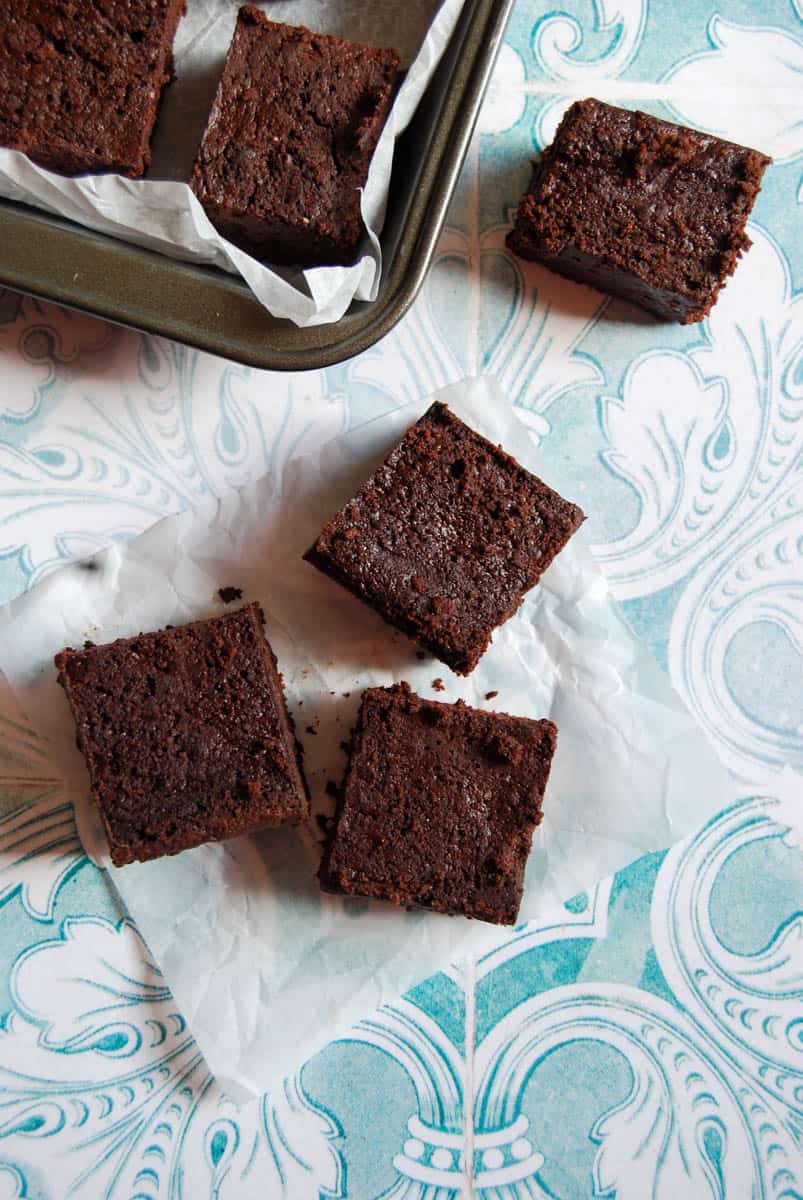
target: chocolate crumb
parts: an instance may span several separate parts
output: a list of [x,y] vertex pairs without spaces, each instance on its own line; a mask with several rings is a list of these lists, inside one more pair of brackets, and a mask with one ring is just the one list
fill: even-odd
[[497,697],[499,694],[498,690],[491,690],[484,695],[487,702]]
[[491,757],[501,762],[507,762],[515,766],[520,762],[524,753],[524,748],[519,740],[509,734],[501,733],[496,733],[489,739],[488,746]]
[[434,690],[438,692],[441,692],[445,690],[445,686],[442,679],[438,677],[433,680],[431,685]]
[[243,593],[241,588],[230,586],[225,586],[218,589],[218,595],[221,601],[226,604],[231,603],[242,598]]

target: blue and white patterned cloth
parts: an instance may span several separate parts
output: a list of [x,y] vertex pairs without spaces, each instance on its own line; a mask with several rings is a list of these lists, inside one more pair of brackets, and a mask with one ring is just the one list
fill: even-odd
[[[566,904],[551,920],[521,929],[487,959],[434,976],[327,1048],[253,1106],[234,1110],[211,1078],[156,966],[102,874],[84,858],[70,811],[55,803],[42,748],[0,690],[0,1197],[219,1198],[419,1200],[615,1197],[620,1200],[787,1198],[803,1196],[803,789],[803,743],[803,8],[798,0],[568,0],[559,9],[525,0],[518,5],[428,284],[410,315],[382,344],[343,366],[296,376],[266,375],[8,293],[0,295],[0,596],[9,599],[61,564],[269,471],[303,446],[472,373],[494,373],[525,415],[555,481],[587,510],[597,555],[633,627],[646,640],[739,782],[743,799],[670,851],[648,856]],[[503,241],[534,150],[547,142],[568,102],[585,94],[648,110],[757,147],[775,156],[749,226],[754,245],[704,325],[668,326],[508,256]]]

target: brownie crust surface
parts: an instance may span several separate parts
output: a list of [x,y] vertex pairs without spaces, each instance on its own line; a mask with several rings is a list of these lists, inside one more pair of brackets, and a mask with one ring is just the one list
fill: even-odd
[[559,273],[620,296],[668,320],[691,323],[706,316],[750,241],[744,229],[770,159],[760,152],[644,114],[588,99],[574,103],[567,111],[552,142],[535,165],[529,190],[521,199],[507,246],[518,256],[540,262]]
[[515,924],[523,891],[525,867],[534,830],[541,819],[543,797],[558,736],[555,724],[475,709],[460,702],[454,705],[420,699],[403,683],[387,689],[368,689],[363,698],[333,832],[322,862],[320,877],[323,890],[387,900],[398,906],[417,906],[503,924]]
[[262,826],[302,822],[309,810],[293,729],[285,707],[281,677],[263,630],[262,611],[253,603],[223,616],[80,650],[64,649],[54,659],[76,723],[76,740],[88,766],[93,796],[106,826],[112,860],[118,866],[178,852],[205,842],[225,839]]
[[114,172],[139,178],[150,162],[150,140],[164,86],[171,80],[173,70],[172,43],[186,0],[33,0],[0,0],[0,145],[23,152],[36,162],[62,174]]
[[488,646],[494,629],[507,620],[584,519],[582,512],[518,464],[512,457],[467,426],[442,403],[437,401],[409,431],[365,485],[326,525],[304,557],[378,611],[389,622],[415,639],[460,675],[471,672]]
[[213,223],[230,240],[259,259],[287,265],[347,264],[354,260],[362,231],[360,196],[374,151],[391,104],[400,61],[395,51],[373,47],[271,21],[255,7],[241,8],[217,94],[195,163],[191,185]]

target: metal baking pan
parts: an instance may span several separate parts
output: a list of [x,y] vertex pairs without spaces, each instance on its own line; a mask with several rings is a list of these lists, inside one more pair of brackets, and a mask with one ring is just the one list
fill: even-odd
[[445,54],[407,130],[397,144],[382,242],[384,271],[376,301],[354,302],[339,322],[303,329],[286,320],[273,317],[256,301],[244,281],[213,268],[181,262],[0,198],[0,284],[126,325],[171,338],[248,365],[275,370],[301,370],[328,366],[359,354],[389,332],[412,303],[426,275],[501,43],[514,0],[468,0]]

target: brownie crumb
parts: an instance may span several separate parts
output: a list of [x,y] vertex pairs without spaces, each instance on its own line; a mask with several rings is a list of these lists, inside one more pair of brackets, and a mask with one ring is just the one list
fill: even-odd
[[443,682],[442,678],[438,677],[433,680],[431,685],[434,690],[438,692],[441,692],[445,690],[445,686]]
[[218,589],[218,596],[222,602],[228,604],[233,602],[242,598],[242,589],[234,586],[226,586]]
[[491,756],[501,762],[507,762],[518,766],[524,753],[524,747],[518,739],[505,733],[497,733],[489,740],[488,747]]
[[311,735],[317,736],[318,730],[312,725],[308,725],[305,727],[307,733]]
[[340,794],[338,784],[330,778],[325,785],[325,793],[336,800]]
[[499,694],[498,690],[491,690],[485,694],[485,700],[489,701],[497,697]]

